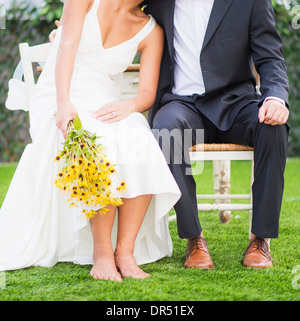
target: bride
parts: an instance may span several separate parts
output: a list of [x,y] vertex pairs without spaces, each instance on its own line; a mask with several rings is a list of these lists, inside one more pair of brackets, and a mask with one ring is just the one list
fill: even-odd
[[[180,192],[144,116],[140,113],[150,108],[155,98],[163,46],[163,33],[152,16],[145,15],[139,8],[140,0],[66,0],[61,21],[45,66],[37,84],[29,112],[32,143],[27,146],[21,158],[0,212],[0,270],[11,270],[33,266],[52,266],[58,262],[69,261],[80,264],[92,264],[91,274],[93,278],[122,281],[122,277],[145,278],[150,275],[138,266],[155,261],[172,254],[172,245],[168,227],[168,212],[180,197]],[[85,129],[100,136],[99,141],[105,148],[106,156],[115,164],[119,179],[126,181],[127,188],[122,197],[123,204],[117,208],[110,205],[107,215],[96,215],[91,221],[82,216],[80,208],[69,207],[64,196],[53,184],[59,166],[53,161],[62,147],[68,124],[78,114]],[[137,52],[141,52],[139,89],[135,98],[122,101],[118,100],[116,79],[131,63]]]

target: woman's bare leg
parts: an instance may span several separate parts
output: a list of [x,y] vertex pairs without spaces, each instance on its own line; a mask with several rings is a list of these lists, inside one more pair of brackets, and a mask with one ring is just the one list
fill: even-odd
[[116,264],[120,271],[123,277],[144,278],[151,276],[139,268],[133,256],[134,247],[136,238],[139,230],[143,221],[145,214],[150,203],[152,195],[143,195],[135,198],[127,199],[123,199],[123,204],[119,207],[118,228],[118,234],[117,243],[115,251],[115,256]]
[[121,276],[118,272],[115,263],[114,254],[112,245],[111,240],[111,234],[113,223],[115,218],[116,208],[111,206],[109,211],[105,214],[97,214],[90,222],[93,235],[93,239],[94,247],[93,253],[94,265],[90,272],[91,276],[96,279],[114,280],[121,282],[122,280]]

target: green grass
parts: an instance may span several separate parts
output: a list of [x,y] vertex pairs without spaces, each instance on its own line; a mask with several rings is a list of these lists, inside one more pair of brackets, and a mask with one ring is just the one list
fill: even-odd
[[[142,267],[152,275],[144,280],[125,279],[122,283],[92,279],[89,274],[91,266],[82,266],[69,263],[60,263],[51,268],[33,267],[21,270],[5,272],[5,288],[0,291],[0,301],[29,301],[33,300],[50,301],[149,301],[300,301],[300,289],[293,288],[292,281],[300,285],[300,280],[295,280],[300,274],[300,253],[299,249],[300,233],[299,222],[300,202],[299,159],[292,159],[287,162],[286,175],[286,183],[280,223],[280,238],[271,241],[271,251],[273,259],[274,267],[265,270],[244,269],[241,264],[243,251],[248,244],[248,212],[233,212],[230,223],[226,225],[219,224],[218,212],[201,212],[199,215],[215,266],[215,270],[184,269],[183,265],[186,246],[186,241],[178,238],[175,220],[170,223],[170,230],[174,246],[173,256]],[[231,174],[232,193],[248,192],[250,179],[250,162],[233,162]],[[12,164],[5,164],[0,166],[0,205],[3,200],[16,166]],[[207,163],[203,174],[197,178],[198,182],[197,186],[203,192],[212,193],[212,164]],[[292,268],[299,265],[298,273],[292,273]]]

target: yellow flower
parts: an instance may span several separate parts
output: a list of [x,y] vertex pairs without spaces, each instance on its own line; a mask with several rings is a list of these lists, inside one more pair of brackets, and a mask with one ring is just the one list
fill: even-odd
[[93,210],[89,210],[91,211],[87,211],[86,210],[85,215],[88,219],[90,219],[94,218],[97,214],[97,212]]
[[126,189],[126,184],[123,180],[117,188],[118,191],[122,191]]
[[96,143],[97,136],[83,129],[80,120],[77,115],[75,119],[69,126],[67,137],[63,145],[63,149],[54,160],[57,161],[64,159],[64,164],[62,168],[58,173],[55,180],[55,185],[69,196],[70,207],[79,206],[82,208],[82,214],[89,219],[93,218],[98,212],[102,215],[108,212],[107,205],[120,206],[122,203],[119,192],[125,189],[126,185],[123,180],[118,188],[113,187],[113,178],[117,173],[114,167],[106,157],[103,151],[103,147]]

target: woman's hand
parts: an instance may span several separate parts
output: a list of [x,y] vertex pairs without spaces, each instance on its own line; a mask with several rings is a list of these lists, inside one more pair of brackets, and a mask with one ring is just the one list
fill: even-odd
[[135,111],[134,104],[132,100],[125,100],[123,101],[119,101],[111,102],[105,105],[96,111],[93,115],[93,117],[105,123],[110,123],[117,122],[127,117],[132,113]]
[[59,103],[56,115],[56,126],[62,131],[64,138],[66,138],[67,132],[67,128],[70,121],[75,119],[77,112],[75,108],[69,100],[64,101],[66,102]]
[[[57,29],[54,29],[54,31],[53,29],[49,35],[49,39],[51,43],[53,43],[57,32]],[[55,24],[58,28],[60,25],[60,21],[56,20],[55,23]]]

